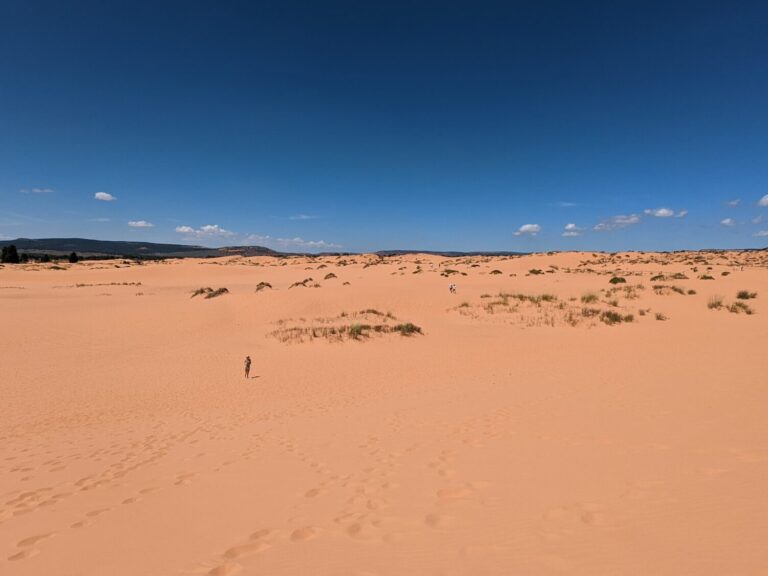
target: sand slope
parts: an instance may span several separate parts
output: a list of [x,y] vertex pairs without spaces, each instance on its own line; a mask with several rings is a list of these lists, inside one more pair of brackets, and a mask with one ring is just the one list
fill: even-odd
[[[643,574],[768,574],[768,420],[764,417],[768,398],[768,255],[753,252],[705,254],[555,254],[513,258],[351,257],[184,260],[138,265],[118,261],[0,268],[0,314],[3,338],[0,381],[0,573],[19,575],[361,575]],[[420,326],[424,334],[376,333],[334,341],[323,328],[364,324],[393,326],[407,322]],[[740,289],[758,293],[744,302],[755,313],[729,312]],[[193,289],[226,287],[230,292],[214,299],[190,298]],[[610,325],[599,319],[608,310],[633,320]],[[244,355],[253,357],[252,379],[242,378]],[[724,298],[720,310],[706,306],[716,294]],[[354,314],[370,309],[396,317]],[[614,275],[625,277],[626,284],[609,284]],[[273,285],[256,293],[259,281]]]

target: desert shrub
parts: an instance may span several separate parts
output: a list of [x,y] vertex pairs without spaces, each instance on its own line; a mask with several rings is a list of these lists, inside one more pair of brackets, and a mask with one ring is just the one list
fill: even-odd
[[690,289],[687,292],[688,295],[695,295],[697,293],[696,290]]
[[503,273],[500,270],[496,269],[494,269],[488,274],[493,275],[499,275]]
[[265,289],[272,289],[272,285],[270,283],[262,281],[257,284],[255,292],[259,292]]
[[660,274],[654,276],[649,280],[654,281],[662,281],[666,280],[666,277],[664,275]]
[[715,278],[710,275],[704,274],[706,275],[703,275],[699,276],[699,279],[704,280],[715,280],[713,279]]
[[538,269],[531,269],[527,272],[531,275],[539,275],[544,273],[542,270]]
[[208,299],[213,298],[220,296],[229,292],[228,289],[224,287],[221,287],[217,289],[209,292],[205,294],[204,298]]
[[362,324],[354,324],[349,327],[349,333],[350,337],[354,339],[358,339],[363,336],[364,336],[366,331],[370,330],[370,325]]
[[325,275],[324,280],[328,280],[333,279],[338,277],[332,272],[329,272],[329,273]]
[[721,276],[727,276],[731,273],[728,271],[723,271],[721,274]]
[[667,319],[667,317],[662,313],[656,313],[655,316],[656,320],[659,321],[666,321]]
[[612,284],[626,283],[626,278],[614,276],[608,281]]
[[581,296],[581,302],[586,304],[591,303],[597,302],[599,299],[598,295],[597,295],[593,293],[588,293]]
[[480,296],[481,299],[490,298],[491,296],[490,294],[486,293],[485,293]]
[[399,332],[403,336],[409,336],[415,334],[422,334],[422,329],[418,326],[410,322],[408,323],[400,324],[395,326],[392,330]]
[[462,308],[469,308],[470,306],[469,302],[464,301],[457,307]]
[[671,279],[678,280],[685,280],[689,278],[684,274],[679,272],[674,274],[671,277]]
[[634,318],[632,314],[623,315],[617,312],[613,311],[605,311],[600,314],[600,320],[606,324],[611,325],[624,322],[633,322]]
[[581,310],[581,315],[584,317],[588,318],[598,316],[601,312],[601,310],[597,308],[583,307]]
[[754,314],[754,312],[746,303],[739,301],[732,303],[728,308],[729,312],[734,313],[744,313],[748,315]]
[[197,289],[192,293],[191,298],[197,297],[196,296],[209,293],[213,291],[213,289],[209,287],[204,287],[202,288]]
[[303,287],[307,287],[307,283],[315,281],[310,277],[308,278],[303,279],[305,280],[294,282],[291,286],[290,284],[289,289],[300,286]]
[[75,251],[71,252],[68,258],[69,263],[77,263],[79,260],[79,258]]
[[709,298],[707,305],[708,309],[720,309],[723,305],[723,297],[715,295]]
[[450,276],[454,274],[459,274],[459,271],[452,269],[445,269],[441,274],[441,276],[445,276],[446,277]]
[[753,299],[757,297],[757,293],[744,290],[742,290],[737,293],[737,299],[745,300],[749,299]]

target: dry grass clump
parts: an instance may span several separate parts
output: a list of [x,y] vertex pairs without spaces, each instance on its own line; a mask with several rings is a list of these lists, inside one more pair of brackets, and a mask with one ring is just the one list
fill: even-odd
[[699,275],[699,279],[704,280],[715,280],[713,279],[715,278],[710,275],[705,274],[700,276]]
[[665,321],[669,318],[662,313],[656,313],[655,315],[655,319],[658,321]]
[[265,289],[272,289],[272,285],[270,283],[262,281],[257,284],[255,291],[259,292]]
[[757,297],[757,293],[755,292],[751,292],[744,290],[742,290],[737,293],[737,299],[745,300],[749,299],[753,299]]
[[395,316],[390,313],[384,313],[373,308],[351,313],[343,312],[336,317],[328,318],[316,318],[309,324],[301,318],[295,326],[286,326],[287,321],[279,321],[279,328],[267,335],[286,343],[299,343],[321,339],[333,342],[340,342],[346,339],[357,340],[363,340],[375,335],[398,334],[402,336],[410,336],[423,333],[421,327],[409,322],[396,324],[389,321],[397,320]]
[[500,270],[496,269],[494,269],[488,274],[493,275],[499,275],[503,273]]
[[289,286],[289,289],[300,286],[303,287],[314,287],[316,288],[321,286],[316,283],[312,284],[308,284],[314,281],[312,277],[308,277],[301,281],[295,282]]
[[324,280],[328,280],[337,278],[337,277],[333,272],[329,272],[329,273],[325,275]]
[[609,283],[613,284],[626,283],[626,279],[622,277],[617,276],[613,276],[609,281]]
[[608,311],[603,311],[600,315],[599,319],[606,324],[611,325],[624,322],[630,323],[634,321],[634,316],[631,314],[623,315],[614,311],[610,310]]
[[674,293],[682,295],[686,295],[686,291],[682,288],[678,286],[672,285],[653,285],[652,287],[655,293],[659,295],[668,295]]
[[196,290],[192,293],[191,298],[193,298],[199,295],[204,295],[205,299],[215,298],[221,295],[228,293],[229,291],[226,287],[222,287],[215,290],[209,287],[204,287]]
[[754,314],[754,310],[745,303],[741,301],[737,301],[728,306],[727,308],[729,312],[738,314],[739,313],[744,313],[748,315]]
[[581,302],[585,304],[594,303],[598,301],[600,297],[596,294],[592,293],[587,293],[581,296]]
[[723,304],[723,297],[715,295],[709,298],[707,305],[708,309],[718,309],[722,308]]

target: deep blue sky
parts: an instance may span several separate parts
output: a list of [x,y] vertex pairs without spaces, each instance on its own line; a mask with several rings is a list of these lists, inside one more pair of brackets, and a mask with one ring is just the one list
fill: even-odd
[[[256,243],[280,248],[366,250],[401,248],[477,250],[650,249],[766,246],[768,235],[768,2],[644,1],[570,2],[320,2],[68,1],[4,0],[0,5],[0,238],[70,236],[202,243],[208,245]],[[674,213],[666,218],[645,213],[662,207]],[[105,192],[117,200],[96,200],[96,192]]]

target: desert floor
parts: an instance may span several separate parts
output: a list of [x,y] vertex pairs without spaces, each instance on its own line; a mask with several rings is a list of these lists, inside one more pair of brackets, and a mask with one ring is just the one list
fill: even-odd
[[[147,263],[113,261],[0,267],[0,574],[21,576],[288,575],[755,575],[768,573],[768,253],[615,254],[570,253],[503,258],[376,257],[228,258]],[[230,290],[217,298],[190,297],[201,286]],[[423,333],[402,336],[394,326],[411,322]],[[252,378],[243,377],[243,358],[253,357]],[[755,298],[737,299],[739,290],[757,293]]]

